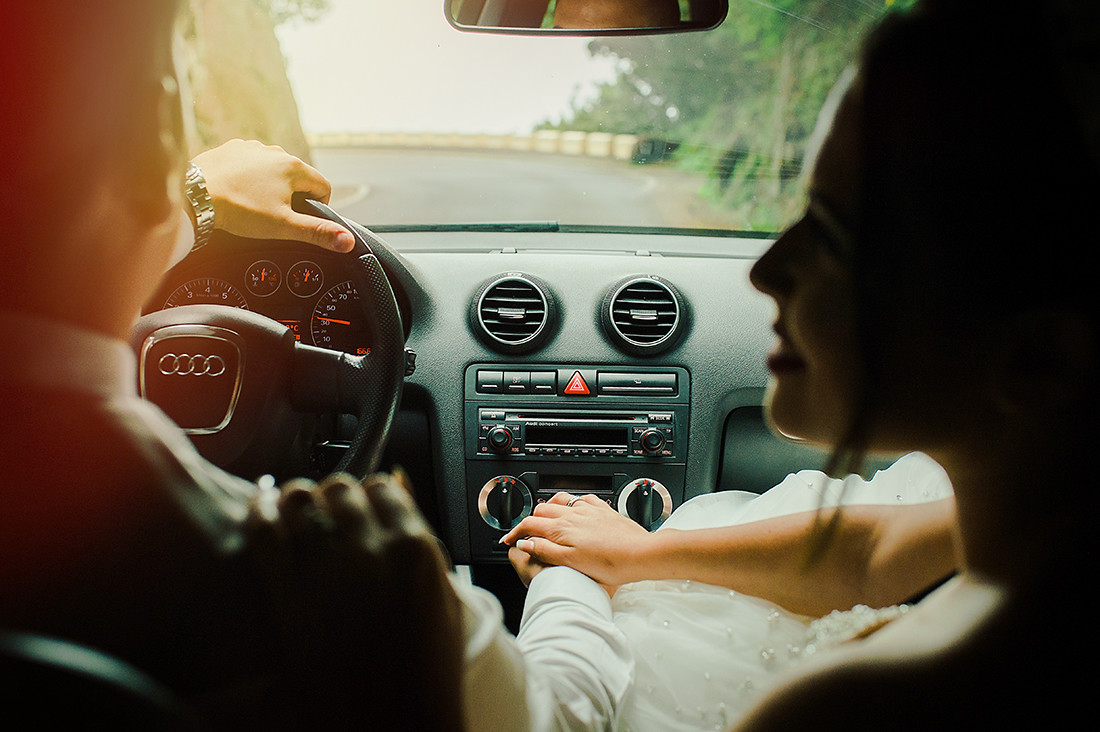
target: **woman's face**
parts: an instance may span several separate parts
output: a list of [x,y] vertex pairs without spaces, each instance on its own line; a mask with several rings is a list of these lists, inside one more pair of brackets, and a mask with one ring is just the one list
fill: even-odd
[[807,211],[803,217],[776,241],[751,270],[750,278],[756,288],[775,299],[778,311],[774,329],[780,339],[766,361],[771,375],[767,405],[770,423],[782,433],[825,445],[835,445],[850,427],[862,376],[855,322],[855,308],[851,262],[854,243],[849,222],[859,221],[861,150],[859,143],[861,96],[859,87],[848,75],[841,82],[823,110],[815,138],[821,140],[809,176]]
[[[858,74],[844,77],[823,109],[815,139],[820,140],[810,166],[807,212],[757,261],[750,274],[754,286],[775,300],[778,312],[775,328],[779,341],[767,359],[771,377],[767,402],[770,423],[782,433],[829,447],[839,445],[852,427],[866,381],[866,347],[857,336],[855,280],[853,270],[855,247],[854,223],[861,220],[863,153],[863,88]],[[935,269],[913,239],[875,242],[875,246],[897,246],[875,261],[882,271],[862,273],[877,283],[875,301],[858,304],[886,330],[874,333],[878,345],[873,415],[860,415],[868,420],[865,447],[872,452],[889,453],[911,450],[940,453],[966,441],[981,426],[985,372],[970,340],[945,333],[927,313],[940,289]],[[904,200],[887,202],[878,190],[877,206],[907,206]]]

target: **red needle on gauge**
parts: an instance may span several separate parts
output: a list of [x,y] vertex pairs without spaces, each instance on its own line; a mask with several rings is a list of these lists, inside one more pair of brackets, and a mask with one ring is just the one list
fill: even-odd
[[346,320],[342,320],[324,317],[319,316],[318,319],[323,321],[338,324],[351,326],[351,322]]

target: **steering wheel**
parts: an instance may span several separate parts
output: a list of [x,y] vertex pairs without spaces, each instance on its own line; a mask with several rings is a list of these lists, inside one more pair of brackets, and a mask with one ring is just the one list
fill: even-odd
[[301,344],[286,326],[251,311],[216,305],[189,305],[150,313],[138,319],[130,340],[138,355],[140,395],[158,405],[188,434],[201,454],[216,465],[249,479],[257,478],[287,450],[286,432],[296,432],[294,421],[301,412],[353,414],[358,420],[350,445],[334,469],[362,478],[376,470],[394,418],[406,370],[404,334],[394,292],[374,250],[385,246],[366,229],[352,224],[323,203],[297,200],[295,206],[344,226],[355,237],[353,282],[372,340],[369,354],[358,356]]

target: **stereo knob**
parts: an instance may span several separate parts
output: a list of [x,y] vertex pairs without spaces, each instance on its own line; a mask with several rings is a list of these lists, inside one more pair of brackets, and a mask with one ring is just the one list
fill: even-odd
[[531,513],[533,502],[531,491],[524,482],[512,476],[502,475],[491,479],[484,484],[478,498],[478,509],[483,520],[491,527],[507,532],[517,523]]
[[651,530],[656,529],[672,512],[672,499],[666,487],[658,481],[648,478],[639,478],[628,483],[620,493],[618,501],[618,512],[634,520],[645,528]]
[[497,453],[507,453],[512,445],[513,439],[512,433],[505,427],[495,426],[486,435],[486,442],[490,450]]
[[647,429],[641,436],[640,440],[642,449],[648,454],[656,454],[666,445],[666,438],[663,432],[655,429]]

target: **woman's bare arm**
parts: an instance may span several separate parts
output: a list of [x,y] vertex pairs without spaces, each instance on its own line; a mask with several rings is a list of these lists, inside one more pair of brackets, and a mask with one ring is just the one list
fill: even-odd
[[[804,512],[728,527],[692,530],[665,529],[651,534],[592,495],[566,506],[567,496],[560,496],[542,505],[504,537],[504,543],[515,545],[543,563],[568,565],[604,584],[613,586],[646,579],[686,579],[728,587],[742,593],[765,598],[793,612],[816,616],[862,603],[880,607],[904,601],[951,573],[956,566],[953,537],[954,498],[907,506],[875,505],[848,506],[839,512]],[[815,552],[811,538],[823,537]],[[822,524],[831,521],[827,534],[821,534]]]

